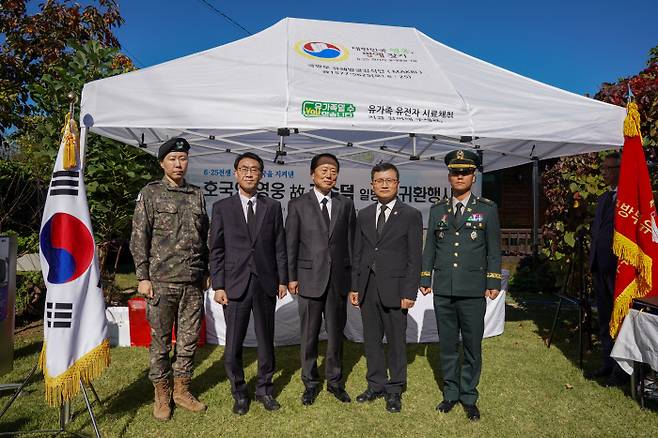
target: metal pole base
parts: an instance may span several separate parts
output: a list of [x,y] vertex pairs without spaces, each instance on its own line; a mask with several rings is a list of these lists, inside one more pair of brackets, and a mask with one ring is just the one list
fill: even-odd
[[[73,417],[71,408],[70,401],[66,401],[60,406],[59,425],[59,429],[46,429],[23,431],[0,432],[0,436],[9,436],[35,434],[59,434],[63,432],[77,436],[85,437],[86,435],[71,431],[66,430],[66,426],[70,423]],[[35,373],[38,366],[37,361],[21,384],[12,384],[2,385],[0,388],[7,387],[11,387],[15,389],[13,396],[4,407],[0,413],[0,420],[4,415],[28,383]],[[87,410],[89,414],[95,434],[97,438],[101,437],[97,424],[96,419],[83,382],[80,379],[80,386]],[[100,404],[101,402],[95,389],[91,383],[88,384],[97,402]]]

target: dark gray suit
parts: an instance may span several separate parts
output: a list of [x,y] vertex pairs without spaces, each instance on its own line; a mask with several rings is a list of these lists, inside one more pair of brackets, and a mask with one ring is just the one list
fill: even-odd
[[594,220],[591,227],[590,269],[593,276],[594,295],[597,303],[599,324],[599,333],[602,346],[603,369],[612,370],[614,366],[614,361],[610,356],[613,346],[613,342],[609,332],[609,323],[612,315],[614,296],[614,287],[617,264],[617,259],[612,250],[614,227],[615,192],[607,191],[598,198]]
[[302,371],[302,379],[306,388],[317,388],[320,382],[317,367],[318,339],[323,313],[325,320],[328,338],[325,368],[328,388],[345,388],[342,373],[342,351],[343,333],[346,322],[346,311],[347,295],[349,291],[353,240],[356,217],[353,203],[349,198],[332,192],[331,203],[330,224],[328,229],[322,214],[316,193],[312,190],[289,203],[286,221],[286,234],[288,258],[289,281],[298,281],[299,301],[298,299],[301,328],[300,348]]
[[[379,236],[376,227],[377,203],[370,205],[358,213],[354,255],[355,267],[352,274],[352,290],[358,292],[364,331],[364,347],[367,363],[367,379],[369,388],[378,392],[401,393],[406,385],[407,367],[406,344],[407,310],[401,309],[400,305],[403,298],[415,300],[418,292],[421,267],[422,235],[422,216],[418,210],[401,202],[398,198]],[[382,340],[385,334],[388,344],[388,374]]]
[[275,369],[274,346],[274,327],[276,300],[279,284],[286,284],[288,275],[285,236],[281,206],[279,202],[268,197],[258,197],[255,209],[255,238],[250,234],[238,194],[216,202],[213,207],[210,235],[210,268],[213,290],[225,289],[230,302],[224,308],[227,331],[224,355],[226,372],[231,384],[234,398],[248,397],[242,361],[242,347],[252,310],[254,315],[254,326],[258,343],[258,381],[256,387],[256,396],[272,395],[272,377]]

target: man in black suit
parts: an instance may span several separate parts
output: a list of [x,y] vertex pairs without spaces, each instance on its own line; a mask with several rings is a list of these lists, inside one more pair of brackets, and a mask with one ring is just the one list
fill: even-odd
[[612,250],[614,229],[614,217],[620,162],[620,156],[618,152],[613,152],[606,156],[602,165],[602,174],[605,184],[610,188],[598,198],[595,216],[591,228],[590,268],[593,278],[593,288],[598,311],[599,331],[602,353],[602,367],[594,371],[586,373],[586,378],[594,378],[609,377],[609,384],[615,384],[615,380],[621,380],[625,373],[613,372],[616,368],[615,362],[610,356],[613,344],[609,328],[613,307],[614,288],[617,265],[617,259]]
[[215,301],[223,305],[226,324],[226,342],[224,354],[226,372],[230,381],[235,402],[233,412],[239,415],[247,414],[249,407],[249,397],[245,380],[242,358],[242,347],[252,310],[254,315],[254,324],[258,345],[258,378],[256,388],[256,398],[269,411],[277,410],[280,406],[273,396],[272,378],[275,368],[274,345],[274,329],[276,297],[285,297],[288,277],[284,227],[281,206],[279,202],[266,196],[257,196],[257,186],[262,176],[263,162],[258,155],[248,152],[237,157],[234,163],[235,173],[240,193],[214,203],[210,235],[210,269]]
[[291,293],[300,295],[298,301],[301,330],[300,352],[301,356],[301,375],[305,388],[301,399],[304,406],[313,404],[321,387],[317,365],[318,349],[318,340],[323,314],[328,337],[325,366],[327,389],[341,402],[347,403],[352,400],[345,390],[342,372],[343,344],[343,333],[346,322],[346,306],[350,280],[351,258],[356,217],[353,202],[348,198],[332,191],[336,184],[339,168],[338,160],[333,154],[324,153],[315,156],[311,161],[310,172],[314,185],[314,189],[289,202],[286,222],[289,280],[288,288]]
[[[383,163],[374,166],[371,172],[372,186],[378,201],[359,212],[355,236],[354,265],[352,276],[352,290],[349,298],[352,305],[360,306],[363,324],[364,347],[367,364],[367,389],[356,398],[358,402],[371,401],[386,395],[386,410],[394,413],[401,411],[401,394],[406,385],[407,371],[406,334],[408,309],[413,307],[417,296],[421,266],[422,232],[422,216],[418,210],[405,204],[397,198],[399,183],[399,172],[393,164]],[[388,353],[386,362],[382,339],[385,334],[388,344]]]

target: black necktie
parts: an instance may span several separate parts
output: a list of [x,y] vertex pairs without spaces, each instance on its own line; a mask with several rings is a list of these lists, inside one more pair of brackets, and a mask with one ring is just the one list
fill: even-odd
[[253,202],[249,199],[247,206],[248,204],[247,215],[247,223],[250,236],[252,239],[255,238],[256,230],[255,231],[256,225],[255,214],[253,206]]
[[321,202],[322,204],[322,215],[327,227],[328,230],[330,226],[330,218],[327,206],[328,200],[327,198],[323,198]]
[[380,208],[380,214],[379,214],[376,227],[378,236],[382,236],[381,235],[385,225],[386,219],[385,213],[387,209],[387,206],[382,204]]
[[461,202],[458,202],[455,207],[455,221],[457,222],[461,219],[462,215],[463,205]]

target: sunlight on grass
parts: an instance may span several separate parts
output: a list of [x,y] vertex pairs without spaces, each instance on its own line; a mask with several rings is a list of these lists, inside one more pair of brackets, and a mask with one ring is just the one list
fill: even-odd
[[[408,345],[409,374],[407,391],[403,396],[403,411],[399,414],[387,414],[382,398],[369,404],[341,404],[324,390],[313,406],[302,406],[300,400],[303,388],[299,374],[299,349],[295,346],[277,348],[277,372],[274,377],[275,391],[283,409],[274,413],[267,412],[256,402],[246,416],[238,417],[231,413],[232,399],[222,360],[223,347],[205,346],[199,350],[192,390],[210,407],[204,415],[177,410],[169,423],[158,423],[151,417],[153,389],[147,377],[147,350],[143,348],[113,348],[111,367],[93,384],[104,402],[101,406],[94,406],[102,436],[163,437],[266,436],[380,436],[384,434],[403,437],[468,436],[658,436],[658,416],[655,411],[641,409],[621,388],[604,388],[596,382],[585,380],[577,365],[576,346],[569,326],[561,326],[554,348],[546,349],[542,339],[554,311],[551,305],[534,305],[530,300],[507,307],[507,319],[504,335],[485,340],[483,345],[484,363],[480,387],[482,422],[470,424],[459,406],[446,416],[436,412],[435,407],[441,398],[439,387],[438,349],[436,344]],[[57,427],[58,410],[46,407],[43,398],[43,377],[39,375],[0,422],[0,431]],[[0,383],[16,382],[22,379],[37,359],[41,340],[36,334],[17,337],[14,372],[0,378]],[[347,342],[345,348],[346,388],[353,398],[366,388],[365,367],[361,344]],[[81,396],[74,401],[76,416],[69,430],[90,434],[92,430]],[[245,352],[246,377],[253,395],[257,367],[255,349],[249,347]],[[597,367],[597,352],[587,354],[588,368]],[[0,399],[2,405],[9,399],[6,395]]]

